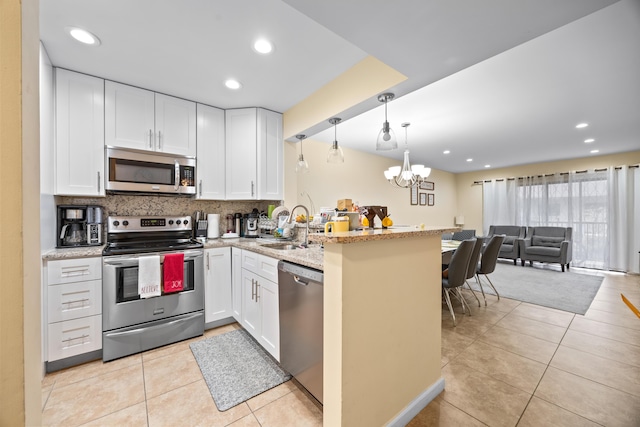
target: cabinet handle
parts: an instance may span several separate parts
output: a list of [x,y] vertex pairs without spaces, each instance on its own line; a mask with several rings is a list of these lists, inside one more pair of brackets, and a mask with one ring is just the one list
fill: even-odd
[[256,300],[255,298],[256,303],[258,302],[259,298],[259,288],[258,290],[259,286],[260,286],[258,281],[256,281]]
[[158,130],[158,150],[161,150],[162,149],[162,145],[161,132],[162,131]]
[[202,196],[202,180],[200,180],[199,185],[199,194],[201,198]]
[[72,277],[87,275],[91,274],[91,270],[90,272],[89,266],[80,266],[78,267],[63,267],[61,273],[61,277],[65,278]]
[[69,338],[65,339],[62,340],[63,343],[67,343],[68,345],[71,341],[80,340],[80,339],[82,340],[82,344],[84,344],[85,337],[86,338],[90,337],[89,336],[88,334],[83,334],[83,335],[76,337]]
[[251,299],[254,300],[255,294],[255,281],[256,280],[252,279],[252,295]]
[[177,192],[180,184],[180,166],[178,160],[175,160],[175,161],[174,168],[175,166],[174,173],[175,173],[174,180],[174,190]]
[[98,170],[97,175],[97,183],[98,193],[100,193],[101,189],[101,174]]
[[81,303],[83,306],[85,301],[89,301],[89,298],[84,298],[82,299],[66,301],[63,301],[62,304],[66,304],[68,305],[80,303]]
[[209,253],[207,253],[207,270],[210,270],[210,262]]
[[254,195],[254,182],[252,179],[251,184],[251,197],[255,196]]
[[153,130],[149,129],[149,148],[152,149],[153,147],[153,140],[152,131]]

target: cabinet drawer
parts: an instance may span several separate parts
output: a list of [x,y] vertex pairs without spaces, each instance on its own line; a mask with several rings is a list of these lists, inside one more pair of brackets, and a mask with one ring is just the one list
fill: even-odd
[[101,280],[89,281],[49,286],[47,290],[48,294],[48,323],[51,323],[96,315],[101,313],[102,303],[102,284]]
[[102,339],[102,315],[96,315],[88,317],[49,324],[48,327],[48,360],[49,362],[101,349]]
[[50,261],[47,264],[47,284],[51,285],[94,280],[101,279],[102,275],[102,257],[93,257],[91,258],[83,258],[62,260]]
[[258,272],[258,260],[259,254],[252,252],[248,250],[242,250],[241,261],[242,268],[250,271],[256,273]]
[[278,270],[277,268],[279,260],[274,258],[259,254],[258,259],[258,269],[257,274],[273,282],[278,283]]

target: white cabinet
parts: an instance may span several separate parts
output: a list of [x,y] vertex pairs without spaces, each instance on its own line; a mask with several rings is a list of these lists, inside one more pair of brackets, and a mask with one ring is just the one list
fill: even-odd
[[55,194],[75,196],[104,196],[104,80],[94,77],[62,69],[55,69],[55,115],[56,119],[55,158]]
[[242,263],[242,249],[232,247],[231,251],[232,291],[232,315],[238,322],[242,321]]
[[197,198],[208,200],[225,200],[225,195],[225,118],[224,110],[197,103]]
[[196,156],[196,104],[193,102],[106,80],[105,87],[105,145],[110,146],[160,152],[188,156]]
[[100,257],[71,259],[50,261],[46,262],[46,281],[44,288],[46,307],[45,317],[47,324],[46,347],[47,361],[50,362],[101,349],[102,345],[102,285],[101,274],[102,262]]
[[232,292],[231,261],[231,247],[217,248],[207,249],[204,254],[205,258],[205,323],[208,323],[227,318],[232,316],[231,305]]
[[278,360],[280,354],[279,307],[277,277],[277,266],[278,260],[259,254],[244,250],[242,250],[242,270],[241,274],[242,306],[241,325],[249,331],[258,342]]
[[282,115],[277,113],[259,108],[246,108],[242,109],[227,110],[225,114],[226,150],[227,167],[226,172],[226,199],[231,200],[242,200],[255,199],[278,200],[283,198],[283,160]]

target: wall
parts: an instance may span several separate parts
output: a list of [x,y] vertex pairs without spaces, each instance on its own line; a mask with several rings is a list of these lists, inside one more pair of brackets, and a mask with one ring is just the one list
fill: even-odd
[[524,165],[492,170],[484,170],[456,175],[456,184],[457,202],[459,209],[459,214],[465,217],[464,228],[476,229],[477,234],[483,234],[482,227],[482,185],[473,185],[475,181],[524,176],[556,173],[623,165],[631,165],[640,163],[640,151],[604,156],[598,156]]
[[[335,208],[338,199],[349,198],[363,206],[370,205],[386,206],[395,225],[416,225],[422,223],[431,226],[452,226],[454,217],[457,213],[456,186],[455,174],[433,169],[428,180],[435,182],[435,206],[411,206],[410,201],[410,193],[408,189],[400,189],[389,184],[382,173],[391,166],[400,165],[399,161],[385,157],[353,150],[343,147],[345,163],[336,165],[326,163],[326,156],[330,145],[307,138],[302,144],[304,156],[308,163],[311,171],[307,174],[295,174],[295,161],[285,164],[285,180],[286,190],[285,205],[291,208],[299,203],[311,208],[308,193],[317,212],[323,207]],[[295,149],[296,157],[300,150],[300,144],[286,142],[285,153]],[[291,200],[293,191],[287,187],[295,185],[296,198]],[[289,154],[288,160],[295,157]]]
[[40,43],[40,160],[40,201],[41,213],[40,217],[41,237],[41,247],[43,251],[54,248],[56,244],[55,234],[56,220],[55,200],[53,195],[54,191],[54,106],[54,95],[53,68],[44,46]]

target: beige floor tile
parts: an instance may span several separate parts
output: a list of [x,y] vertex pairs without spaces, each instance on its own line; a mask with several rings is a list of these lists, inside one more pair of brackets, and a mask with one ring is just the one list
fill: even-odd
[[242,403],[224,412],[218,411],[204,379],[175,389],[147,400],[149,427],[168,426],[225,426],[250,414],[250,410],[246,404]]
[[603,357],[604,358],[614,360],[635,366],[640,368],[640,346],[625,343],[572,330],[569,330],[561,342],[562,345]]
[[632,318],[637,317],[620,298],[616,301],[594,300],[589,309],[592,310],[596,310],[619,314],[625,316]]
[[143,362],[144,369],[145,389],[147,399],[154,397],[187,384],[195,382],[203,379],[201,372],[190,349],[186,349],[181,351]]
[[549,363],[558,345],[554,343],[527,335],[498,326],[495,326],[490,330],[479,338],[479,341],[492,345],[542,363]]
[[322,412],[300,390],[295,390],[254,412],[254,414],[262,427],[293,427],[322,426]]
[[445,390],[442,395],[444,400],[482,422],[492,426],[515,426],[520,416],[524,410],[531,395],[494,378],[453,361],[443,369],[443,375],[445,379]]
[[561,427],[596,427],[599,425],[580,416],[538,398],[534,397],[529,403],[517,427],[563,426]]
[[640,398],[633,396],[629,394],[555,368],[549,367],[536,391],[535,396],[561,407],[569,411],[580,415],[594,422],[609,426],[640,426]]
[[441,333],[441,337],[442,349],[441,347],[442,358],[447,360],[447,363],[454,358],[475,341],[474,339],[460,333],[459,334],[456,327],[451,329],[443,329]]
[[569,329],[572,330],[615,340],[640,346],[640,330],[632,329],[607,323],[588,319],[582,316],[576,316]]
[[246,402],[251,410],[255,411],[260,408],[297,389],[296,384],[291,380],[273,388],[262,393],[250,399]]
[[78,425],[101,417],[135,404],[143,402],[145,398],[141,365],[136,365],[61,387],[54,386],[43,412],[43,425],[62,425],[67,426]]
[[106,363],[101,360],[92,361],[87,363],[51,373],[46,375],[43,382],[53,380],[57,387],[68,385],[76,382],[81,381],[107,373],[116,371],[124,368],[141,364],[141,355],[134,355],[114,360]]
[[[515,308],[521,304],[521,301],[505,298],[501,297],[498,301],[496,297],[491,300],[487,299],[487,310],[493,310],[508,313],[512,312]],[[481,301],[482,303],[482,299],[480,296]]]
[[550,365],[554,367],[597,382],[608,386],[634,395],[640,398],[640,367],[633,366],[626,363],[608,359],[561,345],[552,360]]
[[253,413],[250,414],[228,425],[228,427],[261,427],[260,424]]
[[614,313],[611,313],[599,310],[589,310],[584,316],[585,319],[592,320],[637,330],[640,330],[640,319],[636,318],[632,318]]
[[143,362],[147,362],[151,360],[174,354],[186,350],[190,351],[189,345],[194,342],[200,341],[206,338],[205,335],[200,336],[185,340],[175,343],[150,350],[142,353],[142,358]]
[[231,323],[233,324],[226,325],[211,329],[205,331],[205,337],[207,338],[236,330],[241,329],[241,326],[237,323]]
[[52,389],[54,387],[51,385],[42,388],[42,408],[43,410],[49,397]]
[[478,337],[487,331],[504,317],[506,313],[494,311],[477,310],[477,305],[470,316],[456,313],[457,326],[454,327],[452,319],[446,308],[447,316],[442,319],[442,329],[454,330],[458,333],[474,339]]
[[573,313],[557,310],[526,303],[523,303],[514,309],[512,313],[535,320],[554,325],[564,327],[568,327],[574,317]]
[[558,326],[532,319],[518,315],[514,313],[510,313],[497,323],[498,326],[527,335],[555,343],[559,343],[564,335],[567,329],[566,327]]
[[456,364],[462,364],[470,368],[488,375],[494,379],[500,380],[529,394],[533,394],[536,387],[543,375],[547,365],[521,356],[500,348],[496,347],[480,342],[475,342],[454,359]]
[[147,427],[147,419],[146,402],[137,404],[97,419],[88,423],[81,425],[84,427],[105,427],[109,426],[118,427],[124,426],[129,427]]
[[461,426],[470,427],[478,427],[485,426],[485,424],[477,420],[444,400],[439,396],[431,402],[415,417],[407,424],[407,427],[457,427]]

